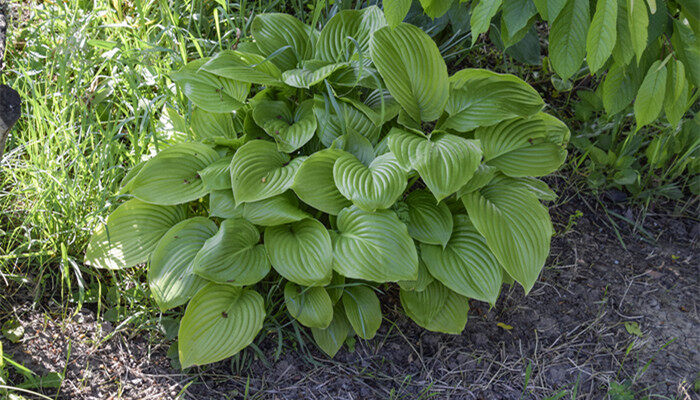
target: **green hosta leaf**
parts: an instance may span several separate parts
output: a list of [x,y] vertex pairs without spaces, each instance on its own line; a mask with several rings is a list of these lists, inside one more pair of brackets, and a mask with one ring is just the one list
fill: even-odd
[[339,233],[334,244],[335,270],[346,277],[378,282],[393,282],[401,280],[411,280],[417,278],[418,259],[414,243],[408,234],[406,226],[401,222],[393,211],[383,210],[371,213],[353,206],[344,209],[338,214],[337,223]]
[[329,327],[333,318],[333,305],[330,297],[327,291],[322,287],[302,287],[291,282],[287,282],[284,290],[285,304],[290,315],[297,320],[303,325],[308,327],[324,329]]
[[198,172],[205,187],[208,191],[230,189],[231,187],[231,182],[229,166],[231,162],[232,156],[227,156],[221,158]]
[[[365,65],[372,61],[369,58],[369,42],[372,35],[376,30],[387,25],[384,15],[378,7],[372,6],[361,10],[343,10],[334,15],[325,25],[320,34],[316,47],[316,57],[331,62],[343,62],[358,59],[360,52],[365,60]],[[355,42],[360,46],[359,51],[356,47]]]
[[490,127],[480,128],[475,131],[474,138],[480,141],[484,159],[488,165],[497,168],[507,175],[512,176],[541,176],[546,175],[558,169],[565,160],[567,152],[559,143],[553,143],[549,141],[549,126],[550,120],[543,118],[541,114],[526,118],[516,118],[504,121]]
[[343,307],[345,310],[346,316],[350,324],[359,337],[369,340],[373,338],[381,324],[382,319],[382,315],[378,298],[372,289],[366,286],[350,286],[345,289],[342,298]]
[[250,89],[250,84],[223,78],[198,69],[209,60],[207,59],[201,59],[189,63],[181,70],[172,74],[171,78],[179,85],[183,92],[196,106],[213,113],[226,113],[237,110],[243,106]]
[[409,235],[416,240],[425,243],[445,246],[449,240],[453,225],[452,216],[449,209],[445,203],[438,203],[434,196],[430,192],[423,190],[417,190],[410,193],[407,197],[405,201],[408,207],[408,219],[407,226]]
[[231,138],[237,138],[237,133],[236,126],[234,120],[234,114],[230,113],[212,113],[197,107],[192,113],[190,124],[196,138],[203,139],[220,137]]
[[454,229],[447,245],[443,248],[435,245],[421,244],[421,256],[432,276],[450,289],[464,296],[487,302],[494,305],[498,297],[502,281],[502,267],[488,246],[485,239],[476,229],[466,215],[456,215]]
[[538,199],[548,201],[556,200],[557,197],[556,193],[552,191],[546,183],[536,178],[528,177],[513,178],[502,175],[499,175],[493,179],[493,183],[499,182],[498,183],[514,187],[522,188],[535,195]]
[[330,282],[332,271],[333,254],[331,238],[325,227],[317,220],[309,218],[292,224],[270,227],[266,227],[264,239],[265,246],[271,262],[276,271],[285,278],[295,283],[306,286],[324,286]]
[[393,154],[388,153],[378,157],[372,161],[369,167],[365,165],[353,155],[346,153],[338,157],[334,165],[333,173],[336,186],[341,193],[358,207],[366,211],[374,211],[378,209],[386,209],[393,205],[405,189],[407,182],[406,172],[400,167]]
[[667,68],[661,61],[657,61],[652,64],[643,80],[636,97],[634,105],[634,111],[637,128],[637,130],[646,125],[654,121],[660,113],[662,108],[666,90],[667,76]]
[[216,55],[201,67],[201,69],[218,76],[238,81],[269,86],[280,85],[281,71],[275,64],[261,55],[233,50],[224,50]]
[[609,70],[602,85],[602,93],[604,108],[609,115],[613,115],[618,113],[625,109],[633,100],[637,91],[638,84],[635,80],[633,75],[624,67],[615,62]]
[[234,196],[237,204],[261,200],[281,194],[291,187],[296,173],[306,157],[298,157],[291,160],[289,155],[279,152],[276,145],[270,142],[259,140],[253,140],[240,147],[233,158],[231,166],[231,179]]
[[346,153],[341,150],[333,149],[324,149],[313,154],[305,160],[299,168],[292,187],[297,196],[304,202],[317,209],[335,216],[344,208],[353,204],[344,197],[336,187],[333,175],[333,170],[335,162],[342,155]]
[[237,286],[245,286],[254,284],[261,280],[269,273],[270,265],[263,245],[259,244],[260,235],[256,227],[246,220],[240,219],[227,219],[222,222],[217,234],[207,240],[193,262],[195,273],[208,280],[221,283],[226,283]]
[[182,369],[195,365],[202,365],[222,360],[234,355],[251,343],[262,328],[263,322],[266,314],[262,297],[257,292],[227,285],[209,284],[201,289],[193,298],[188,305],[181,321],[178,336],[179,358]]
[[232,191],[230,189],[226,190],[216,190],[211,192],[209,198],[209,214],[211,217],[228,218],[241,218],[243,215],[243,205],[236,206]]
[[394,128],[389,133],[388,145],[392,152],[403,167],[415,169],[438,201],[454,193],[468,182],[478,167],[481,159],[481,151],[474,141],[450,134],[440,133],[434,134],[429,138],[418,135]]
[[550,41],[549,52],[552,65],[557,74],[565,80],[568,79],[578,71],[583,61],[586,51],[586,39],[590,21],[589,0],[567,0],[565,5],[551,25],[549,37]]
[[370,50],[373,62],[384,80],[387,87],[392,96],[415,121],[431,121],[437,119],[442,113],[448,98],[448,82],[447,69],[437,46],[430,37],[419,28],[409,24],[401,23],[396,28],[384,27],[375,32],[370,43]]
[[460,197],[465,194],[470,193],[483,187],[490,183],[498,171],[497,168],[483,164],[480,164],[478,168],[471,179],[457,192],[457,196]]
[[[307,59],[312,53],[312,43],[309,34],[310,28],[291,15],[278,13],[266,13],[256,15],[251,26],[253,36],[260,51],[263,56],[268,57],[275,53],[271,60],[280,70],[284,71],[296,68],[300,61]],[[281,52],[278,51],[283,48]]]
[[263,128],[268,135],[274,138],[277,143],[280,152],[290,153],[298,149],[308,142],[313,136],[316,129],[317,123],[313,113],[313,102],[309,100],[300,104],[293,112],[289,104],[283,101],[262,101],[257,104],[253,111],[253,117],[257,125]]
[[205,217],[195,217],[183,221],[172,227],[159,241],[150,258],[148,273],[148,282],[153,296],[160,309],[164,311],[186,303],[207,281],[195,275],[193,269],[193,261],[197,253],[201,249],[205,242],[217,232],[217,227],[215,223]]
[[341,136],[334,142],[335,147],[342,149],[356,157],[360,162],[366,165],[370,165],[376,157],[375,156],[374,149],[370,141],[360,134],[353,132],[349,132]]
[[632,47],[637,57],[637,62],[639,62],[647,46],[647,42],[649,19],[645,2],[644,0],[627,0],[627,12],[628,26],[630,31],[630,35]]
[[325,288],[330,296],[331,300],[334,305],[339,301],[343,293],[344,289],[345,281],[345,276],[341,275],[334,271],[332,276],[330,284]]
[[681,120],[687,109],[689,86],[688,81],[686,80],[684,64],[679,60],[669,62],[667,83],[666,88],[666,94],[664,102],[664,108],[667,119],[672,126],[677,126]]
[[402,290],[417,291],[422,291],[426,289],[429,284],[433,282],[434,278],[430,274],[422,259],[419,258],[418,278],[415,280],[397,281],[398,284]]
[[209,147],[199,143],[191,142],[174,145],[158,153],[154,158],[150,159],[131,183],[131,193],[136,197],[145,202],[163,205],[172,205],[184,203],[201,198],[208,193],[209,189],[203,184],[198,172],[218,160],[220,156],[216,151]]
[[414,291],[400,290],[400,301],[407,315],[420,326],[431,331],[441,332],[451,334],[459,334],[463,331],[467,321],[469,306],[467,298],[456,293],[443,286],[439,281],[433,281],[422,291]]
[[346,101],[336,101],[337,108],[328,101],[317,98],[315,98],[313,111],[318,123],[317,135],[324,146],[330,147],[335,140],[347,132],[360,134],[369,140],[371,144],[375,144],[379,140],[380,129],[368,116]]
[[186,217],[185,209],[180,206],[162,206],[145,203],[137,199],[132,199],[119,206],[107,219],[106,224],[98,226],[88,242],[85,257],[85,264],[98,268],[115,269],[127,268],[146,261],[159,241],[168,230]]
[[310,217],[307,213],[299,209],[297,197],[288,191],[283,194],[255,202],[245,203],[243,206],[243,211],[242,216],[249,221],[256,225],[263,226],[272,226],[285,224],[295,222]]
[[592,74],[598,71],[605,63],[612,53],[617,37],[617,13],[618,9],[617,0],[598,0],[595,13],[592,20],[587,36],[586,46],[587,60]]
[[449,116],[441,127],[467,132],[477,127],[492,125],[505,119],[520,116],[528,116],[536,113],[542,109],[544,102],[538,93],[529,85],[521,79],[509,74],[500,74],[480,69],[463,69],[450,77],[450,97],[447,103],[446,110]]
[[333,310],[333,318],[329,326],[325,329],[311,328],[313,337],[319,348],[331,357],[335,355],[342,346],[350,332],[351,327],[345,315],[345,312],[342,307],[342,304],[337,304]]
[[472,38],[472,47],[476,42],[480,34],[487,32],[489,28],[491,20],[496,14],[500,8],[503,0],[478,0],[478,1],[472,10],[470,22]]
[[410,9],[411,5],[411,0],[387,0],[382,2],[383,6],[383,10],[385,14],[387,21],[388,25],[392,28],[394,28],[400,24],[404,19],[408,13]]
[[493,183],[477,191],[463,196],[462,200],[467,210],[470,219],[480,234],[484,236],[489,247],[508,274],[521,284],[527,294],[534,285],[547,257],[553,230],[547,209],[541,205],[534,194],[523,188],[515,187],[502,183]]
[[315,63],[308,63],[302,68],[287,70],[282,75],[282,79],[287,85],[298,88],[310,88],[310,87],[320,83],[340,69],[347,67],[347,63],[337,63],[317,62]]

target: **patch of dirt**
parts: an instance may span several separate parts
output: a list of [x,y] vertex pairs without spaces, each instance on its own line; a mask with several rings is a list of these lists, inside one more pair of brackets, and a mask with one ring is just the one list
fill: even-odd
[[[261,399],[415,399],[430,396],[441,399],[537,399],[575,388],[579,399],[604,399],[611,382],[629,382],[637,394],[673,396],[678,399],[698,398],[691,390],[700,370],[699,266],[696,258],[698,223],[658,213],[646,216],[644,231],[658,239],[653,245],[630,225],[617,219],[624,249],[605,216],[602,205],[594,199],[573,199],[553,207],[551,211],[558,234],[553,238],[551,255],[541,279],[527,297],[520,287],[505,288],[495,308],[490,309],[484,303],[472,302],[469,322],[463,334],[456,336],[432,333],[417,326],[402,314],[397,294],[389,292],[382,298],[386,320],[372,341],[358,340],[352,352],[345,348],[331,361],[310,343],[302,350],[294,340],[284,340],[279,358],[274,357],[279,350],[277,333],[271,332],[257,341],[260,352],[247,348],[233,363],[230,359],[186,374],[172,368],[166,355],[167,347],[155,333],[129,337],[121,330],[105,341],[113,332],[109,325],[96,323],[90,311],[83,310],[69,322],[62,322],[61,315],[29,314],[22,316],[28,330],[21,344],[5,346],[13,358],[39,370],[61,372],[66,368],[66,378],[59,399],[173,399],[182,390],[186,399],[240,399],[246,393]],[[622,205],[606,204],[607,210],[635,219],[640,215]],[[641,336],[633,335],[635,325],[641,330]]]

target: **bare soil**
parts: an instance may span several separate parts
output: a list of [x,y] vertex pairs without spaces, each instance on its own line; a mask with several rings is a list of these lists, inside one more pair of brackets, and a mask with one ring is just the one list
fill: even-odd
[[[430,397],[440,399],[541,399],[575,387],[578,399],[606,399],[611,382],[628,382],[639,395],[654,395],[686,400],[699,398],[692,388],[700,374],[700,323],[698,307],[700,276],[697,256],[698,223],[689,219],[675,218],[660,212],[646,216],[643,233],[618,218],[619,239],[604,213],[612,211],[631,220],[639,219],[640,213],[623,205],[572,196],[551,209],[557,233],[552,242],[552,253],[540,281],[527,297],[519,286],[504,290],[495,308],[490,309],[485,303],[472,302],[469,322],[463,334],[456,336],[427,332],[402,315],[396,293],[389,291],[383,298],[385,320],[376,337],[370,341],[358,340],[352,352],[345,348],[331,361],[310,342],[302,349],[296,341],[285,338],[280,348],[276,332],[266,333],[258,341],[259,352],[248,348],[238,358],[185,372],[172,368],[166,353],[169,345],[154,331],[142,331],[134,336],[129,326],[114,329],[109,323],[95,321],[93,312],[85,308],[70,320],[50,305],[41,310],[16,309],[27,331],[19,344],[2,343],[13,359],[39,371],[66,372],[58,399],[176,399],[231,399],[248,398],[271,399],[413,399]],[[633,335],[635,323],[642,335]]]

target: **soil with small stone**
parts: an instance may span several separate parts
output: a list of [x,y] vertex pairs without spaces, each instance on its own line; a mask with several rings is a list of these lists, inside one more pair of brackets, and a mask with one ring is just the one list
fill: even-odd
[[573,196],[552,207],[551,212],[557,233],[553,239],[550,257],[538,283],[526,297],[521,287],[505,288],[496,306],[490,309],[487,304],[472,301],[469,321],[462,335],[437,334],[423,330],[402,314],[396,291],[390,290],[381,298],[386,318],[374,340],[356,342],[352,351],[345,347],[331,361],[310,342],[302,350],[294,340],[283,339],[280,353],[277,333],[266,333],[258,342],[259,352],[247,348],[233,363],[229,360],[185,372],[173,368],[166,354],[169,345],[155,333],[129,334],[130,327],[116,329],[109,324],[96,322],[92,312],[84,308],[70,320],[51,307],[41,310],[16,309],[27,331],[19,344],[3,343],[11,358],[37,371],[65,372],[66,378],[60,389],[59,399],[189,399],[232,399],[247,398],[270,399],[521,399],[542,399],[564,390],[575,391],[579,399],[604,399],[611,385],[628,383],[637,394],[665,396],[678,399],[697,399],[693,387],[700,373],[700,323],[698,307],[700,276],[697,258],[698,222],[652,212],[644,218],[643,233],[621,219],[614,218],[621,236],[617,236],[603,208],[633,220],[640,217],[639,211],[620,204]]

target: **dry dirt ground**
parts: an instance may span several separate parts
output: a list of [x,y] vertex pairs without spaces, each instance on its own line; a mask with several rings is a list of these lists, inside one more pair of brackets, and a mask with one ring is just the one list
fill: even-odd
[[[642,239],[646,236],[621,219],[616,219],[625,251],[597,199],[572,198],[551,208],[557,234],[553,239],[551,256],[538,284],[526,298],[519,287],[504,291],[493,309],[474,301],[466,329],[459,337],[424,331],[401,314],[396,293],[388,292],[383,299],[385,320],[376,338],[367,342],[358,340],[352,352],[345,348],[331,361],[310,343],[302,349],[291,326],[283,341],[274,332],[263,335],[258,342],[258,350],[248,349],[233,361],[228,360],[202,369],[183,372],[173,368],[166,354],[168,346],[157,333],[142,331],[134,336],[132,328],[96,322],[92,311],[85,308],[69,321],[51,306],[30,312],[22,304],[16,310],[26,329],[23,341],[16,345],[4,344],[11,357],[35,370],[65,372],[66,377],[57,398],[64,399],[228,399],[256,398],[263,399],[541,399],[566,391],[565,398],[605,399],[612,384],[627,382],[638,395],[654,398],[698,399],[693,387],[700,373],[700,329],[698,309],[700,271],[696,255],[699,223],[658,214],[646,216],[644,231],[655,238],[656,244]],[[633,219],[639,216],[637,212],[612,203],[604,205],[608,210]]]

